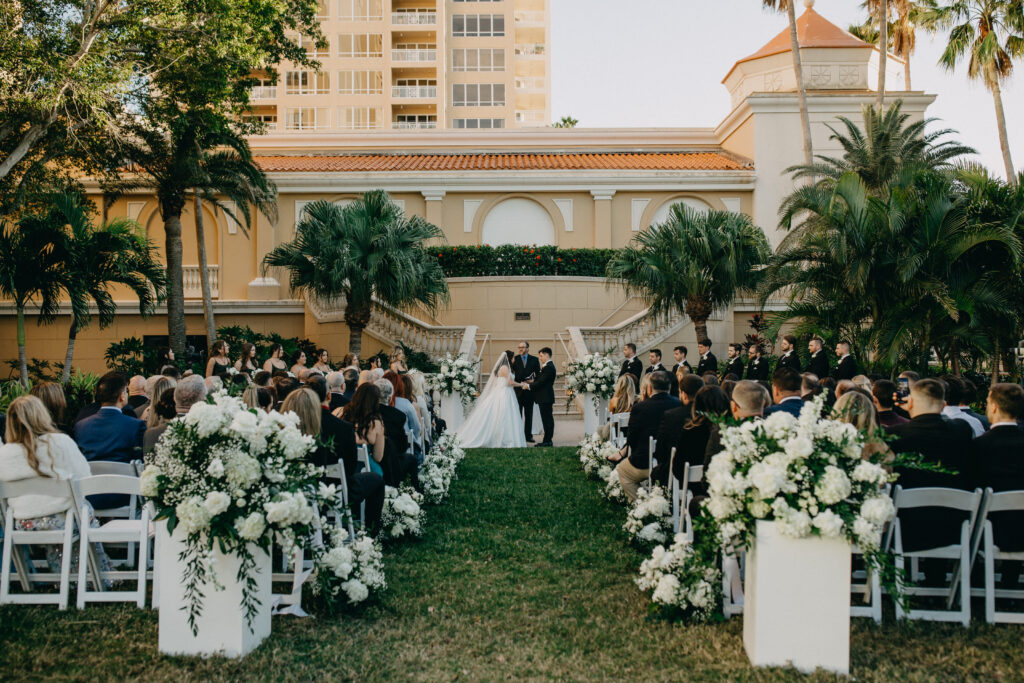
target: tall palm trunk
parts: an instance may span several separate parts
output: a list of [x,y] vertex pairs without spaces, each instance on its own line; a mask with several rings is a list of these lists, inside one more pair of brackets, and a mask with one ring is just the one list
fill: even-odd
[[369,323],[372,313],[372,305],[370,302],[362,303],[355,303],[351,301],[347,301],[344,317],[344,321],[349,328],[350,333],[349,344],[349,352],[357,355],[361,355],[361,351],[362,335],[363,331]]
[[800,52],[795,10],[795,0],[791,0],[787,3],[789,19],[791,46],[796,79],[799,108],[803,133],[803,143],[805,159],[805,163],[809,165],[813,162],[813,153],[810,122]]
[[17,335],[20,381],[23,387],[28,387],[28,374],[26,354],[25,324],[24,315],[24,305],[17,305]]
[[878,40],[879,55],[878,91],[876,105],[880,113],[883,111],[886,85],[886,74],[888,50],[888,0],[879,0],[878,7],[879,42]]
[[685,312],[694,325],[696,336],[698,342],[708,338],[707,329],[707,322],[713,309],[701,297],[694,297],[687,300],[685,304]]
[[186,342],[186,325],[184,307],[183,282],[181,208],[175,212],[165,215],[164,225],[165,231],[165,245],[168,288],[167,293],[168,326],[169,346],[178,358],[184,359]]
[[197,246],[204,313],[206,327],[207,349],[211,347],[216,337],[216,329],[207,261],[203,220],[202,213],[202,201],[196,189],[193,199],[195,215],[195,223],[197,239]]
[[78,328],[78,326],[73,315],[69,330],[67,346],[61,380],[62,384],[66,385],[70,379],[72,363]]
[[959,346],[956,339],[953,339],[951,346],[951,357],[952,375],[960,377],[962,372],[961,368]]
[[993,79],[989,86],[992,93],[995,107],[999,140],[1007,178],[1007,182],[1012,188],[1016,183],[1016,176],[1010,150],[1004,108],[1001,95],[1001,91],[999,83],[997,79]]
[[905,86],[905,91],[912,91],[911,82],[911,70],[910,57],[909,53],[904,55],[905,62],[904,66]]
[[1000,373],[1001,351],[998,339],[994,340],[994,346],[993,353],[991,357],[991,383],[994,384],[999,383],[1000,377]]

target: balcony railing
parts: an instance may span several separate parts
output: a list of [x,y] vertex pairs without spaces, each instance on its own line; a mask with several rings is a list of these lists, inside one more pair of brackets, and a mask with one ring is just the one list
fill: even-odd
[[518,56],[541,56],[545,54],[545,46],[542,42],[538,44],[515,44],[515,54]]
[[437,128],[437,121],[421,121],[417,122],[405,121],[394,121],[392,124],[392,128],[398,130],[434,129]]
[[515,121],[518,123],[525,123],[546,125],[547,122],[545,118],[544,112],[532,111],[515,111]]
[[437,53],[436,49],[392,49],[392,60],[396,62],[432,62],[437,60]]
[[255,86],[250,89],[250,96],[252,100],[276,99],[277,95],[277,86]]
[[392,86],[392,98],[437,98],[437,86]]
[[[183,283],[184,297],[190,299],[197,299],[202,298],[202,289],[200,273],[200,269],[198,265],[186,265],[182,267],[183,275]],[[207,269],[209,275],[211,294],[212,298],[219,298],[219,265],[208,265]]]
[[523,78],[515,78],[515,89],[527,90],[544,89],[545,87],[545,78],[541,77],[525,77]]
[[544,11],[523,11],[514,13],[514,20],[517,25],[542,25],[546,21],[546,17]]
[[395,25],[408,25],[429,26],[437,24],[437,13],[432,12],[393,12],[391,15],[391,22]]

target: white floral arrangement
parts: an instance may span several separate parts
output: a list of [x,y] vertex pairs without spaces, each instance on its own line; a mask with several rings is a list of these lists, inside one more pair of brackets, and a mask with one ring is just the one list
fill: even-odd
[[577,453],[583,469],[588,477],[607,480],[607,474],[603,469],[611,467],[608,457],[617,454],[619,450],[614,444],[600,438],[597,433],[583,438],[577,448]]
[[254,546],[268,552],[273,541],[294,561],[305,548],[318,555],[314,537],[321,524],[318,511],[336,505],[336,489],[318,481],[323,469],[307,462],[307,456],[316,446],[315,439],[301,433],[297,414],[250,410],[238,399],[220,391],[205,402],[194,405],[186,415],[172,420],[147,460],[140,482],[142,495],[154,502],[157,520],[166,519],[169,534],[178,531],[185,536],[185,548],[180,559],[185,567],[184,581],[189,624],[196,635],[202,610],[202,583],[209,583],[220,589],[210,558],[214,545],[241,558],[242,605],[250,628],[259,606],[255,593],[255,569]]
[[617,370],[611,359],[602,354],[589,354],[567,364],[565,375],[566,388],[575,396],[582,396],[586,394],[593,394],[595,402],[595,407],[599,406],[601,401],[609,399],[613,396],[615,383],[617,379]]
[[440,369],[438,373],[427,375],[427,380],[429,388],[444,395],[458,396],[464,407],[469,407],[476,395],[477,370],[476,364],[462,356],[454,357],[449,353],[439,360]]
[[352,537],[344,527],[336,527],[331,530],[328,547],[324,551],[316,569],[316,580],[313,584],[314,593],[325,593],[330,596],[329,604],[340,602],[342,597],[349,605],[355,605],[364,601],[374,592],[386,589],[382,549],[378,542],[361,532]]
[[782,534],[797,538],[815,535],[827,538],[847,538],[869,554],[879,548],[883,528],[895,515],[893,503],[883,490],[884,485],[894,479],[882,465],[882,453],[867,459],[861,458],[866,437],[851,424],[819,417],[823,398],[805,403],[798,419],[785,412],[776,412],[763,421],[750,421],[722,430],[723,450],[711,460],[706,474],[709,496],[706,507],[718,524],[720,543],[726,547],[747,546],[754,540],[757,520],[775,521]]
[[633,543],[643,549],[648,550],[657,545],[665,544],[673,535],[673,524],[671,503],[664,488],[659,485],[653,485],[649,491],[642,488],[638,491],[637,499],[630,508],[623,528]]
[[439,504],[447,498],[452,481],[457,477],[456,471],[459,463],[465,458],[465,452],[455,435],[447,433],[439,437],[425,458],[419,474],[419,478],[425,500],[432,504]]
[[389,539],[396,539],[406,536],[417,537],[422,534],[425,518],[425,511],[423,507],[424,496],[409,485],[403,484],[399,488],[385,487],[385,497],[381,524],[383,537]]
[[652,611],[668,617],[681,617],[694,621],[707,621],[715,615],[720,600],[721,586],[721,572],[714,563],[703,563],[685,533],[678,533],[668,548],[661,544],[654,548],[650,557],[642,562],[636,583],[642,591],[651,592]]
[[603,494],[608,501],[624,505],[628,502],[621,484],[617,470],[613,466],[608,465],[606,470],[601,470],[604,474],[603,479],[605,483]]

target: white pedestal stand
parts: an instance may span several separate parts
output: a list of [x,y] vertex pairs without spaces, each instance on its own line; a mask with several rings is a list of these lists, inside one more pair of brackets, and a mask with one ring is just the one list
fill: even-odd
[[817,668],[845,675],[849,672],[851,558],[849,543],[842,539],[805,538],[796,539],[780,535],[774,522],[758,521],[756,543],[747,553],[744,619],[744,645],[751,663],[756,666],[785,666],[789,664],[808,674]]
[[451,394],[438,394],[439,398],[439,406],[437,410],[438,415],[445,421],[448,433],[454,434],[461,426],[465,420],[464,408],[459,395]]
[[584,422],[584,432],[585,436],[589,436],[595,433],[599,427],[607,421],[607,402],[597,398],[594,394],[588,393],[584,393],[581,398]]
[[197,620],[198,632],[194,637],[188,623],[183,581],[184,568],[179,561],[179,554],[185,548],[183,535],[178,531],[172,536],[167,533],[166,521],[159,521],[156,530],[158,537],[156,562],[160,564],[158,575],[159,585],[154,587],[160,593],[159,616],[159,652],[171,655],[222,655],[229,658],[242,657],[257,647],[271,632],[271,560],[266,552],[253,546],[256,565],[254,576],[257,584],[258,612],[249,627],[241,605],[242,585],[235,579],[241,561],[237,556],[221,554],[215,543],[211,567],[224,590],[218,590],[210,583],[202,586],[203,600],[202,616]]

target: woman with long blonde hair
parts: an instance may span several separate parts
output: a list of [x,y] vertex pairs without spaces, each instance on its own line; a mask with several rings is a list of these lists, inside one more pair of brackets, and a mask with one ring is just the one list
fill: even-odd
[[609,402],[608,408],[609,414],[615,414],[629,412],[636,402],[636,391],[635,380],[632,374],[626,373],[618,378],[614,388],[614,393]]
[[862,452],[862,457],[866,458],[880,453],[888,456],[892,455],[890,447],[879,436],[879,426],[873,401],[858,391],[849,391],[840,396],[832,410],[832,418],[852,425],[865,435],[865,442]]
[[302,388],[290,392],[282,403],[281,413],[294,412],[300,419],[300,429],[304,435],[318,437],[321,429],[322,411],[320,402],[315,392],[307,388]]

